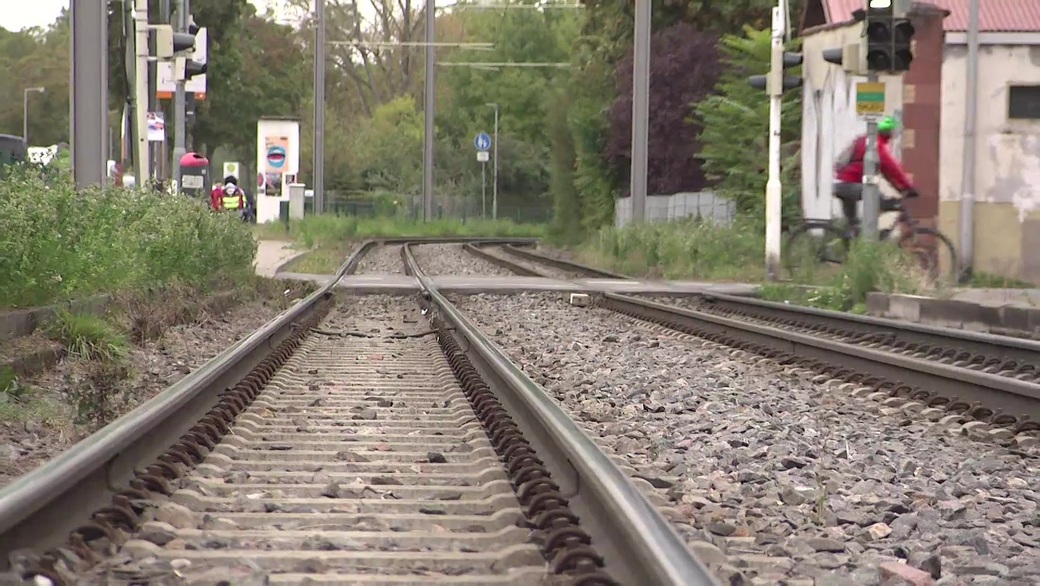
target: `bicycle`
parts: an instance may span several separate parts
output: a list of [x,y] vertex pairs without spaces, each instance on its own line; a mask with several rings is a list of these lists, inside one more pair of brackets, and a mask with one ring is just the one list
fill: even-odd
[[[893,241],[913,256],[932,279],[940,278],[940,253],[944,250],[948,255],[951,280],[958,281],[956,252],[952,243],[940,230],[921,225],[919,221],[911,217],[900,199],[881,199],[881,213],[899,212],[892,227],[878,232],[879,241]],[[789,273],[793,272],[799,259],[805,258],[804,250],[808,252],[817,264],[844,265],[851,242],[859,237],[859,218],[850,226],[842,219],[806,219],[788,235],[785,255],[785,264]],[[815,231],[823,231],[822,237],[814,236]]]

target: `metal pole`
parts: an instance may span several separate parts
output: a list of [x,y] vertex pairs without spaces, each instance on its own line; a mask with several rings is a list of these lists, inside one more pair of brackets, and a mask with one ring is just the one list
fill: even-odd
[[967,39],[968,52],[966,76],[966,107],[964,133],[964,146],[962,166],[962,196],[960,208],[960,273],[962,277],[970,277],[973,265],[974,247],[974,209],[976,182],[978,84],[979,42],[979,0],[970,0],[969,9],[969,25]]
[[313,92],[314,98],[313,165],[314,214],[320,214],[325,211],[324,175],[325,117],[325,101],[326,33],[325,0],[315,0],[316,33],[315,39],[314,86]]
[[492,211],[492,218],[497,221],[498,207],[498,140],[499,118],[499,106],[496,102],[494,109],[493,152],[494,150],[493,186]]
[[148,83],[148,59],[149,55],[148,34],[148,0],[136,0],[134,6],[134,23],[135,39],[134,96],[133,103],[134,113],[135,141],[134,158],[136,163],[135,176],[138,187],[143,187],[151,175],[147,135],[147,109],[149,88]]
[[[878,237],[878,226],[880,211],[880,198],[879,179],[877,175],[879,164],[879,159],[877,133],[877,120],[872,115],[867,122],[867,139],[864,157],[863,188],[863,221],[861,227],[862,240],[877,241]],[[877,82],[879,78],[877,73],[869,73],[868,82]]]
[[81,189],[93,185],[103,185],[106,177],[105,134],[107,115],[107,34],[108,6],[105,0],[78,0],[70,4],[71,28],[70,58],[72,62],[70,85],[70,131],[72,147],[71,157],[76,187]]
[[[185,119],[186,114],[185,103],[185,81],[176,81],[175,88],[173,113],[175,138],[172,161],[173,177],[176,181],[179,189],[182,182],[180,162],[181,157],[186,154]],[[190,0],[175,0],[177,4],[177,20],[175,30],[179,32],[186,32],[188,28],[188,16],[190,12]]]
[[636,0],[633,75],[633,97],[631,179],[630,187],[632,206],[632,223],[644,222],[647,191],[648,152],[649,74],[651,25],[651,0]]
[[768,147],[768,173],[765,197],[766,233],[765,246],[767,279],[771,281],[779,280],[780,276],[782,205],[782,196],[781,167],[780,163],[783,81],[783,64],[784,42],[786,28],[784,8],[777,6],[772,11],[771,62],[768,86],[770,97],[769,132]]
[[[433,220],[434,163],[434,127],[435,105],[435,48],[428,43],[425,49],[425,85],[424,118],[425,122],[424,133],[423,218],[425,223]],[[435,0],[426,0],[425,7],[426,22],[425,33],[425,43],[435,42]]]
[[482,219],[485,220],[487,219],[486,208],[486,168],[487,164],[485,160],[481,162],[482,172]]

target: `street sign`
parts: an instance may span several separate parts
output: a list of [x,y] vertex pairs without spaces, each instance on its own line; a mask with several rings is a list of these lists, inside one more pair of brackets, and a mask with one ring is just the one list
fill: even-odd
[[237,180],[240,176],[240,164],[237,162],[223,162],[223,177],[234,176]]
[[477,151],[477,162],[489,162],[489,154],[487,150]]
[[883,115],[885,110],[885,84],[882,82],[859,82],[856,88],[856,108],[857,114],[862,116],[879,115]]
[[474,142],[475,148],[479,151],[487,152],[492,146],[492,142],[490,137],[487,133],[481,132],[475,137]]

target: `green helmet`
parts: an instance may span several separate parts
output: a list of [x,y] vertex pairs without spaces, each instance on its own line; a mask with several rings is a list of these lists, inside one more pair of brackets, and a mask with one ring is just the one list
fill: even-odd
[[878,122],[877,128],[879,133],[884,134],[890,134],[894,132],[898,126],[897,122],[894,117],[890,116],[886,116]]

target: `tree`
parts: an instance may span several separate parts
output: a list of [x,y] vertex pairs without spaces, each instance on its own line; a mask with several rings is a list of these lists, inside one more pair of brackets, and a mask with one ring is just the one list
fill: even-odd
[[[692,24],[680,23],[651,36],[649,119],[648,192],[654,194],[670,194],[686,191],[700,191],[708,185],[699,161],[692,156],[701,149],[697,139],[698,127],[685,123],[692,112],[693,105],[709,93],[718,79],[718,53],[716,49],[717,37],[710,33],[698,32]],[[610,110],[610,128],[606,156],[622,183],[621,190],[627,193],[631,162],[633,62],[631,54],[617,65],[618,90],[619,96]]]
[[[716,182],[715,188],[718,193],[736,201],[738,211],[759,218],[764,218],[764,192],[767,175],[769,98],[763,91],[750,87],[746,76],[768,70],[771,41],[770,31],[747,27],[742,35],[725,35],[718,45],[723,56],[724,72],[713,95],[698,103],[690,124],[703,126],[699,137],[703,147],[698,155],[709,178]],[[784,94],[782,114],[782,179],[784,187],[783,213],[786,221],[796,220],[800,212],[799,198],[800,180],[797,146],[801,131],[801,91],[791,91]]]

